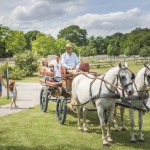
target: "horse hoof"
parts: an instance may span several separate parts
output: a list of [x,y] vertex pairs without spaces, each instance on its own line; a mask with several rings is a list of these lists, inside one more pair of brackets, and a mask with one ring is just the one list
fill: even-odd
[[90,133],[90,130],[83,130],[84,133]]
[[139,142],[144,142],[144,139],[139,139]]
[[83,129],[78,129],[78,131],[83,132]]
[[122,131],[126,131],[127,129],[126,128],[122,128]]
[[131,143],[136,143],[136,140],[132,140]]
[[113,143],[113,140],[108,140],[108,143],[111,144]]
[[103,144],[103,147],[109,147],[111,145],[107,144]]

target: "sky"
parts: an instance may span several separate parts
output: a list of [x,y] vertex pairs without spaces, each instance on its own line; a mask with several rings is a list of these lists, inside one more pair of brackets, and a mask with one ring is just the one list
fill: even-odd
[[13,29],[24,31],[25,33],[31,30],[38,30],[47,34],[50,34],[56,38],[60,30],[66,27],[74,24],[80,26],[80,28],[86,29],[88,33],[88,36],[101,36],[105,37],[107,35],[111,35],[117,32],[127,33],[136,28],[150,28],[150,0],[0,0],[0,24],[7,26]]

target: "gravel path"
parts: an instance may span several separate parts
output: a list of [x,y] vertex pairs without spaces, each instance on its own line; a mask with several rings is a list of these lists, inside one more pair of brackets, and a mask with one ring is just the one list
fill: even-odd
[[[31,107],[33,107],[38,104],[39,104],[39,100],[40,92],[42,85],[41,87],[40,83],[27,83],[19,82],[21,83],[16,83],[16,85],[18,93],[18,98],[16,99],[18,99],[16,103],[17,103],[18,108],[16,110],[15,108],[11,109],[10,108],[10,104],[6,105],[0,106],[0,116],[8,115],[9,114],[16,113],[27,109]],[[6,91],[7,90],[3,89],[3,95],[7,96],[6,95]]]

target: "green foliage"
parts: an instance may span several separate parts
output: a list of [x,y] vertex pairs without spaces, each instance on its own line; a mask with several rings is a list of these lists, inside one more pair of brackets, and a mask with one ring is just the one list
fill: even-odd
[[84,46],[79,48],[81,49],[79,51],[81,56],[85,56],[84,57],[97,55],[96,48],[92,48],[94,47],[87,45],[89,46]]
[[107,48],[107,52],[109,56],[119,56],[120,54],[120,47],[119,42],[114,41],[116,40],[111,40],[110,43]]
[[12,79],[18,79],[18,80],[26,77],[26,73],[23,69],[22,71],[21,69],[17,67],[13,67],[10,71],[9,69],[9,78]]
[[78,46],[84,46],[88,44],[87,35],[87,31],[85,29],[81,29],[79,26],[75,25],[71,25],[71,26],[65,28],[60,31],[58,35],[58,38],[62,38],[66,40],[69,40],[70,41]]
[[117,56],[121,54],[132,55],[148,56],[149,54],[150,40],[150,29],[146,28],[145,29],[137,28],[129,33],[124,34],[120,33],[116,33],[110,36],[107,36],[104,38],[100,36],[95,37],[93,36],[87,38],[87,32],[85,29],[81,29],[80,27],[76,25],[72,25],[65,28],[60,31],[56,40],[50,35],[47,35],[36,30],[30,31],[25,34],[22,32],[14,30],[12,30],[7,27],[0,25],[0,57],[11,57],[16,54],[24,52],[26,49],[31,51],[39,55],[40,56],[46,56],[52,54],[60,53],[61,54],[65,52],[65,46],[68,42],[73,44],[73,51],[77,53],[80,51],[81,54],[87,56],[99,54],[107,54],[111,56]]
[[34,52],[28,51],[23,52],[25,53],[15,55],[15,64],[17,68],[16,68],[15,72],[19,71],[17,70],[19,69],[23,71],[24,71],[26,77],[27,76],[32,76],[32,75],[36,70],[37,72],[38,65],[37,61],[37,57],[32,53]]
[[89,45],[92,45],[92,47],[96,48],[97,53],[99,54],[103,54],[107,52],[106,49],[107,51],[107,45],[106,41],[103,37],[99,36],[96,37],[92,36],[91,36],[88,41],[89,41]]
[[6,51],[6,39],[9,35],[10,33],[10,29],[7,27],[0,25],[0,57],[4,57],[3,58],[12,56],[12,53]]
[[143,57],[147,57],[150,56],[150,47],[146,46],[142,48],[139,54],[139,55]]
[[50,35],[39,35],[38,37],[37,35],[36,41],[35,39],[32,43],[32,50],[38,54],[40,56],[46,56],[50,54],[54,54],[54,48],[55,50],[54,41],[55,41],[53,37]]
[[60,53],[58,54],[62,54],[66,51],[66,47],[65,49],[67,43],[71,43],[69,42],[71,41],[65,40],[62,38],[58,38],[60,39],[56,39],[54,44],[55,46],[54,50],[53,48],[53,53],[55,54]]
[[6,62],[0,65],[0,74],[4,77],[6,77],[6,70],[8,67],[8,63]]
[[41,34],[39,31],[35,30],[27,32],[24,36],[26,40],[27,46],[26,44],[26,49],[31,50],[32,48],[32,41],[36,40],[37,35]]
[[11,52],[13,54],[15,54],[23,52],[25,49],[26,43],[23,32],[19,31],[16,31],[10,30],[9,34],[6,38],[5,40],[6,48],[5,46],[6,50],[6,51]]

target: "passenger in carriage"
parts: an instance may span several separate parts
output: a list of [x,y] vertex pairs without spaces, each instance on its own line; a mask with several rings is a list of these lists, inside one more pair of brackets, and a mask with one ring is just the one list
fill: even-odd
[[60,79],[61,75],[61,70],[60,69],[62,65],[60,57],[60,54],[56,54],[56,59],[51,61],[51,62],[49,63],[54,65],[55,76],[54,74],[55,78],[53,79],[57,82],[60,82],[61,78]]
[[60,78],[61,80],[60,75],[59,77],[54,68],[54,67],[53,63],[52,65],[51,63],[49,66],[49,71],[48,72],[52,73],[51,76],[46,76],[45,79],[46,81],[55,82],[60,82]]
[[72,53],[72,45],[71,44],[67,44],[66,47],[66,51],[62,56],[62,66],[66,68],[66,69],[73,70],[79,70],[79,66],[80,66],[79,60],[77,56],[73,51]]
[[46,81],[49,81],[54,82],[53,78],[55,73],[54,69],[54,65],[52,64],[51,63],[48,67],[46,72],[51,73],[51,77],[50,75],[46,75],[45,78]]
[[49,71],[48,60],[45,60],[44,63],[44,70],[42,71]]

